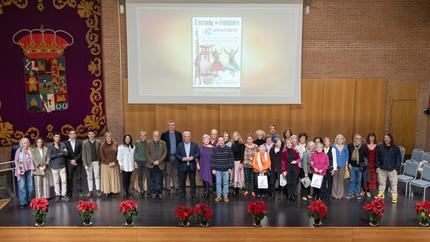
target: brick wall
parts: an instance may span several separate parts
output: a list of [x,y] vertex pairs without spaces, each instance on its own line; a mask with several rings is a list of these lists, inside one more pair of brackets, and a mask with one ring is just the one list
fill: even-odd
[[[420,0],[380,0],[376,1],[360,0],[352,0],[348,1],[340,0],[313,0],[310,15],[304,15],[303,23],[303,57],[302,74],[303,78],[346,77],[381,77],[386,79],[389,83],[394,81],[421,82],[419,96],[417,103],[416,146],[430,151],[430,139],[426,138],[430,136],[430,118],[424,115],[422,111],[427,104],[430,93],[430,24],[430,1]],[[121,51],[121,60],[116,60],[122,70],[118,70],[114,72],[122,72],[121,80],[127,77],[127,62],[126,27],[125,14],[119,14],[119,22],[112,16],[118,16],[117,12],[106,12],[117,9],[117,4],[115,0],[103,1],[103,19],[108,29],[102,29],[107,36],[106,31],[119,33],[121,42],[117,44],[118,36],[113,37],[115,44]],[[391,121],[390,117],[391,105],[390,92],[388,87],[385,127],[387,131]],[[119,88],[115,82],[115,93],[106,96],[108,100],[111,96],[115,101],[120,100]],[[115,123],[123,123],[118,120],[117,111],[119,107],[115,106]],[[117,66],[108,66],[117,70]],[[117,81],[112,79],[104,79],[108,81]],[[105,38],[105,42],[111,42]],[[108,105],[108,109],[112,108]]]
[[[346,77],[381,77],[387,79],[388,83],[395,81],[414,81],[421,82],[417,111],[416,146],[430,150],[430,121],[430,117],[424,115],[422,111],[427,104],[430,92],[430,1],[422,0],[379,0],[375,1],[365,0],[312,0],[311,15],[305,15],[303,21],[303,78]],[[127,76],[127,56],[125,14],[119,14],[119,7],[118,0],[102,0],[102,22],[103,62],[105,86],[106,107],[108,128],[118,140],[123,134],[122,88],[121,80]],[[391,104],[388,90],[385,128],[389,128]],[[8,160],[10,147],[0,147],[0,160]]]
[[[389,83],[395,81],[411,81],[421,82],[419,96],[417,103],[416,146],[430,151],[430,133],[430,118],[423,114],[422,110],[427,104],[430,92],[430,44],[430,1],[418,0],[380,0],[376,1],[356,0],[345,1],[335,0],[326,1],[314,0],[311,9],[311,15],[304,15],[303,36],[303,78],[336,77],[384,77]],[[389,87],[388,89],[385,125],[387,131],[390,124],[391,99]]]

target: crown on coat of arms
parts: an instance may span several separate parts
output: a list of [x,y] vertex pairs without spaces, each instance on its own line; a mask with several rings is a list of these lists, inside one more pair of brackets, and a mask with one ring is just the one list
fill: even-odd
[[27,29],[22,29],[15,33],[13,37],[13,42],[18,45],[23,49],[24,55],[30,58],[53,58],[57,57],[62,56],[65,49],[69,46],[73,44],[73,39],[72,35],[65,31],[61,30],[44,29],[43,24],[40,29],[35,29],[31,30]]

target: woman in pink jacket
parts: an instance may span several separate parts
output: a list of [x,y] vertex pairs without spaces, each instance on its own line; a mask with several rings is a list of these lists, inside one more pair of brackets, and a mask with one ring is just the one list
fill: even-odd
[[[329,166],[329,159],[328,155],[324,152],[323,151],[323,145],[319,142],[316,146],[316,152],[312,154],[310,164],[312,173],[320,175],[325,176],[327,169]],[[321,189],[314,188],[314,194],[315,200],[321,199]],[[324,184],[324,183],[325,182],[321,183]]]

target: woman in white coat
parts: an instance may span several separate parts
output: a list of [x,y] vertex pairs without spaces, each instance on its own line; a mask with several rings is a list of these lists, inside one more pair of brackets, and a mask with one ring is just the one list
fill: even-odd
[[131,135],[125,135],[123,140],[123,144],[121,144],[118,148],[117,158],[120,168],[122,174],[124,193],[124,198],[128,199],[131,195],[130,190],[130,185],[132,173],[133,171],[137,166],[136,162],[134,160],[134,154],[135,148],[133,144]]

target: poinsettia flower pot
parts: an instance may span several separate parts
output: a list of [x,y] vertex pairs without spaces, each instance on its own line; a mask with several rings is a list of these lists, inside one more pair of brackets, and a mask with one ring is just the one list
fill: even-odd
[[190,226],[190,222],[188,221],[184,221],[178,220],[178,226],[181,227],[189,227]]
[[381,222],[377,219],[375,219],[369,218],[369,225],[373,227],[375,227],[379,226],[379,222]]
[[254,227],[262,227],[261,220],[262,219],[254,219],[253,224]]
[[203,221],[200,223],[200,227],[209,227],[210,223],[209,221]]
[[91,219],[91,215],[90,217],[83,219],[83,226],[92,226],[93,225]]
[[314,218],[314,222],[313,225],[314,227],[318,227],[322,226],[322,220],[319,218]]
[[45,223],[43,219],[36,219],[36,221],[35,226],[38,227],[45,226]]
[[35,220],[35,226],[39,227],[41,226],[45,226],[46,216],[48,211],[49,203],[48,205],[48,200],[43,198],[34,198],[36,199],[32,199],[30,203],[30,207],[33,211],[33,213],[32,213]]
[[428,227],[429,225],[429,218],[425,218],[421,219],[420,217],[419,224],[421,227]]
[[124,225],[127,227],[129,227],[134,226],[133,219],[133,217],[128,217],[128,219],[127,217]]

